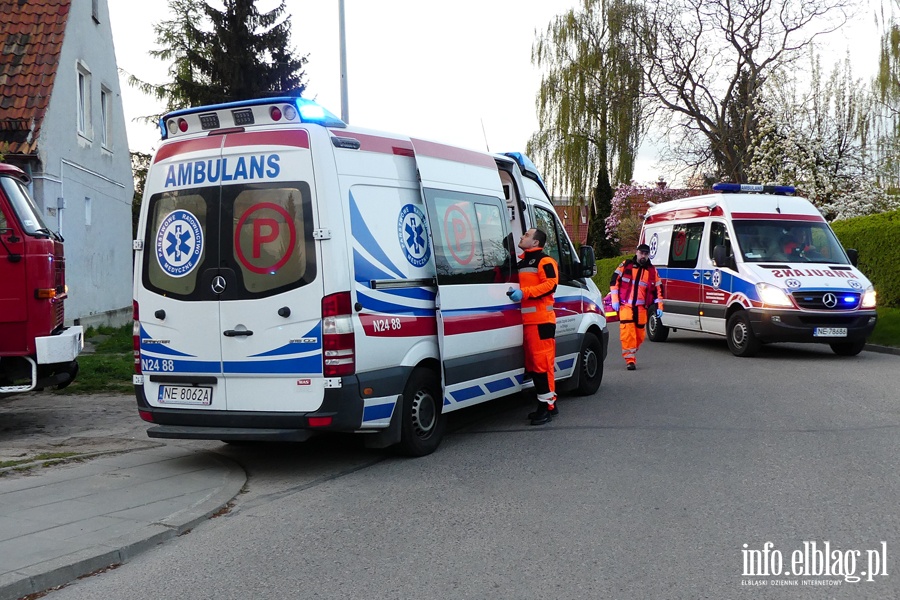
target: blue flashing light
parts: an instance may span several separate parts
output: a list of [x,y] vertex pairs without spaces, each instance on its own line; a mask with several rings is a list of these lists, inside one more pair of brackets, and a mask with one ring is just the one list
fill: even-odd
[[502,154],[512,159],[516,162],[523,174],[529,174],[540,183],[540,185],[546,189],[545,185],[537,168],[529,158],[520,152],[508,152]]
[[725,193],[737,193],[741,192],[748,193],[762,193],[780,195],[793,195],[796,191],[794,186],[771,185],[751,184],[723,183],[717,183],[712,186],[713,191]]
[[849,304],[855,304],[857,300],[855,296],[844,296],[843,299],[844,303]]
[[306,123],[314,123],[331,128],[347,128],[346,123],[329,111],[314,101],[297,97],[273,97],[269,98],[260,98],[213,105],[192,107],[178,110],[165,114],[158,120],[162,138],[166,139],[169,135],[165,125],[171,118],[195,114],[201,112],[210,112],[220,110],[232,110],[247,107],[265,105],[290,104],[296,106],[301,122]]

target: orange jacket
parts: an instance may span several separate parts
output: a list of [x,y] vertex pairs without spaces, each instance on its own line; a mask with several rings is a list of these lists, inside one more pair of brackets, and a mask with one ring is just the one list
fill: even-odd
[[661,282],[655,268],[649,261],[642,267],[633,258],[622,262],[613,274],[610,284],[610,291],[613,301],[619,301],[622,308],[628,307],[633,310],[638,307],[642,307],[646,310],[656,304],[655,308],[663,309],[663,295]]
[[558,265],[553,258],[543,253],[543,248],[533,248],[526,251],[518,264],[519,283],[523,295],[521,306],[523,324],[532,324],[555,323],[554,300],[553,296],[558,284]]

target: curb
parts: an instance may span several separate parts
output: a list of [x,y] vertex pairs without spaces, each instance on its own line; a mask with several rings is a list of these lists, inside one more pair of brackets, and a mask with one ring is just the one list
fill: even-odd
[[888,346],[884,346],[869,344],[864,345],[864,350],[879,353],[887,354],[900,355],[900,348],[896,347]]
[[157,448],[164,444],[151,444],[151,445],[122,449],[101,451],[78,454],[64,457],[43,459],[31,461],[5,467],[0,467],[0,477],[4,476],[6,473],[31,470],[31,469],[54,465],[58,465],[84,461],[90,459],[105,456],[120,454]]
[[60,558],[41,563],[0,579],[0,600],[16,600],[28,595],[62,587],[80,578],[111,567],[117,566],[162,543],[188,532],[193,528],[216,515],[232,501],[246,484],[246,473],[237,463],[212,453],[205,453],[223,468],[222,485],[200,502],[184,510],[176,512],[162,520],[116,538],[105,544],[99,544]]

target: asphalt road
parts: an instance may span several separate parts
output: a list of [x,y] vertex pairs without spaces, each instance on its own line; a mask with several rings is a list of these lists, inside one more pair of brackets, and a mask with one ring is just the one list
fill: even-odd
[[[852,358],[837,357],[825,346],[775,345],[751,360],[732,357],[720,339],[676,332],[666,344],[646,344],[638,355],[638,371],[628,373],[619,357],[615,328],[604,381],[596,397],[562,399],[559,417],[545,427],[528,427],[525,414],[533,408],[520,399],[503,401],[455,416],[452,431],[436,454],[413,460],[361,449],[353,440],[332,439],[304,444],[231,447],[209,442],[209,449],[237,459],[249,473],[247,492],[238,496],[231,512],[110,572],[84,579],[47,596],[54,599],[309,598],[900,598],[900,524],[897,458],[900,453],[900,356],[867,352]],[[748,576],[747,558],[761,558],[770,568],[797,569],[799,574]],[[832,576],[815,576],[826,546]]]

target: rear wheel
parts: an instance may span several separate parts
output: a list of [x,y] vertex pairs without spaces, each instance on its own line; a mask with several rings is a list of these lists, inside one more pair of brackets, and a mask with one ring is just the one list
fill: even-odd
[[860,340],[855,342],[835,343],[830,344],[832,351],[836,354],[842,356],[856,356],[862,351],[866,343],[866,340]]
[[743,311],[736,312],[728,319],[726,328],[727,340],[729,348],[735,356],[744,357],[750,357],[755,355],[760,348],[761,344],[754,334],[750,322],[748,315]]
[[401,438],[398,448],[401,453],[415,457],[424,456],[433,452],[440,444],[446,425],[446,417],[442,413],[442,392],[438,374],[430,369],[419,368],[413,371],[404,390],[401,420]]
[[669,334],[669,328],[663,325],[661,319],[655,314],[651,314],[648,319],[647,325],[646,326],[648,339],[654,342],[665,342]]
[[593,333],[587,332],[584,337],[579,355],[577,370],[578,380],[578,385],[574,393],[580,396],[593,395],[600,387],[603,375],[603,348],[598,338]]

